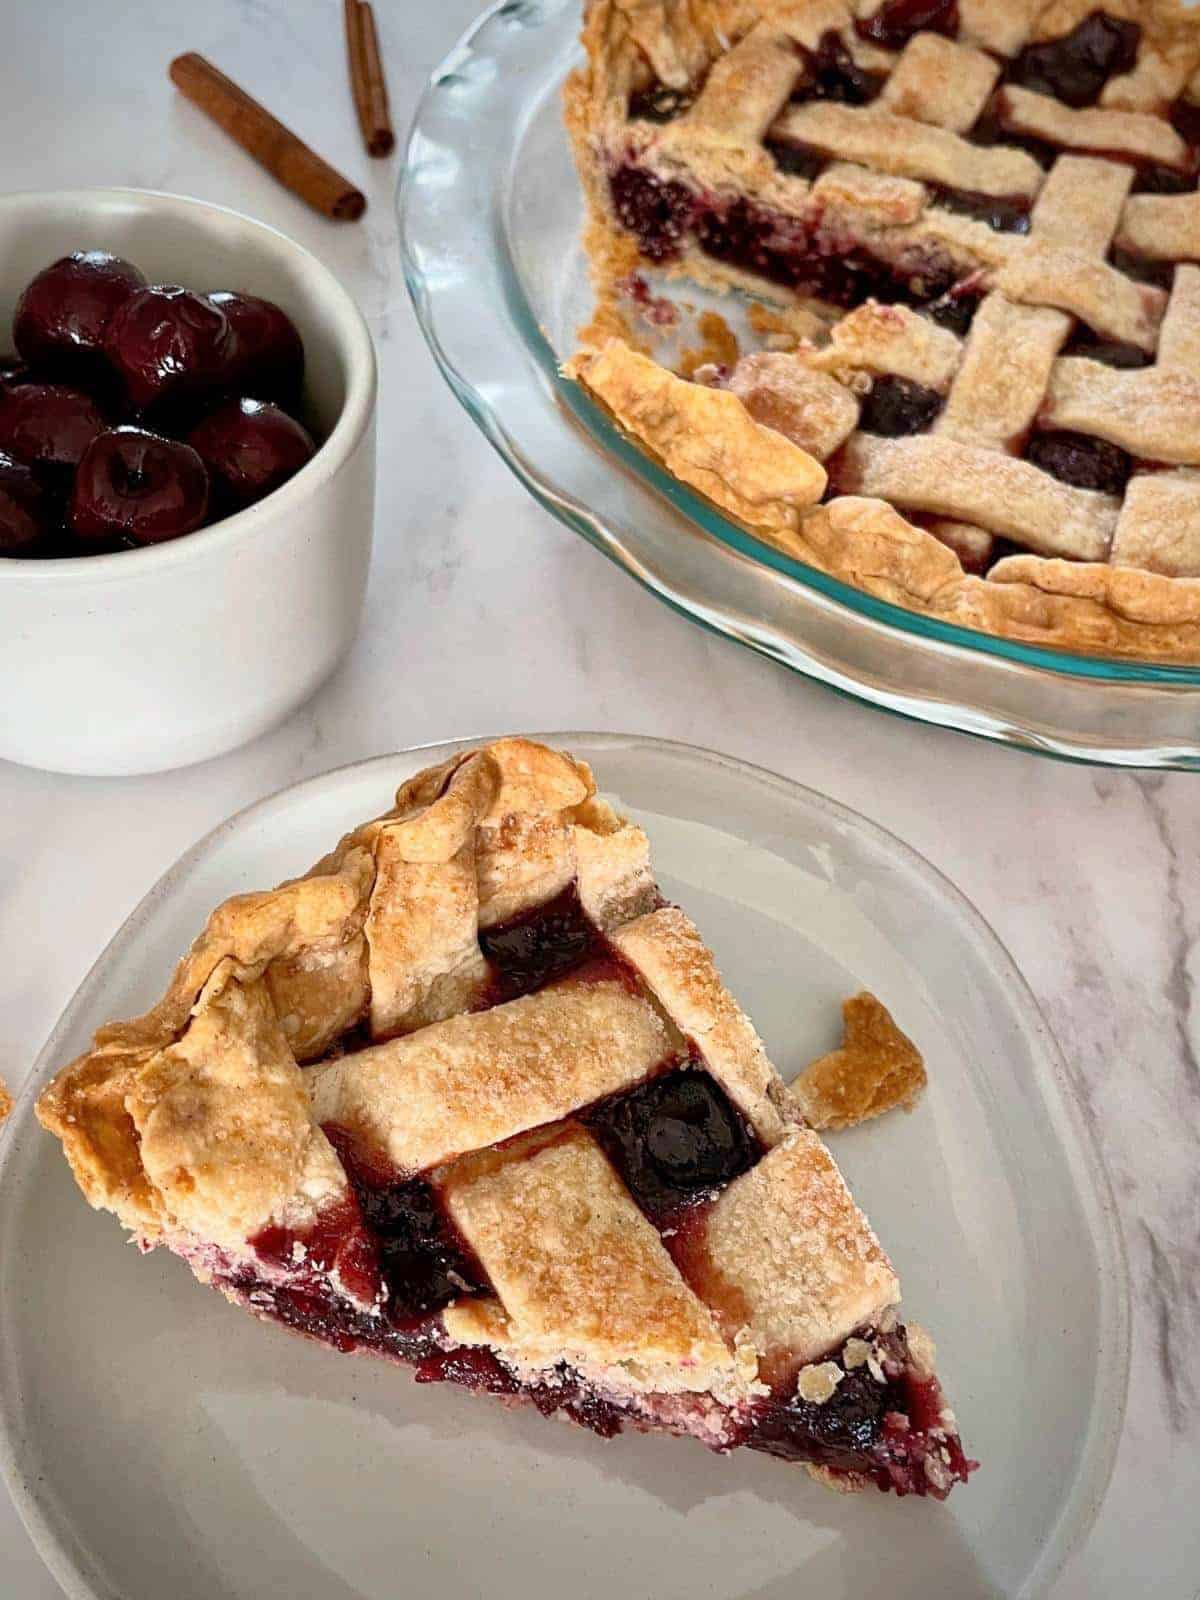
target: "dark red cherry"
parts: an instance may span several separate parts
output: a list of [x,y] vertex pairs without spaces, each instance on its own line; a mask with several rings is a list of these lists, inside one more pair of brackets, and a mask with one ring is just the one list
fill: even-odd
[[1116,495],[1123,494],[1133,466],[1131,457],[1118,447],[1102,439],[1067,431],[1052,431],[1034,435],[1027,449],[1026,458],[1045,471],[1073,486]]
[[1070,34],[1044,43],[1027,46],[1008,66],[1006,80],[1052,97],[1075,109],[1095,105],[1109,77],[1131,71],[1137,59],[1141,30],[1139,24],[1107,15],[1098,9],[1083,19]]
[[245,507],[265,497],[297,472],[314,454],[315,446],[308,432],[294,419],[274,404],[246,397],[223,402],[190,432],[187,440],[207,466],[213,482],[214,495],[223,510],[230,511]]
[[38,553],[38,546],[48,537],[53,527],[53,513],[49,497],[29,465],[0,452],[0,557],[16,557]]
[[930,31],[954,38],[958,33],[959,21],[957,0],[884,0],[883,5],[870,17],[861,19],[855,24],[860,37],[890,49],[901,49],[918,31]]
[[240,393],[279,402],[294,402],[299,396],[304,370],[304,352],[302,340],[293,322],[279,306],[263,298],[238,292],[217,290],[206,297],[221,309],[230,324],[234,339],[233,351],[234,385]]
[[229,382],[234,348],[233,334],[224,312],[207,297],[175,285],[155,285],[142,289],[128,299],[112,317],[105,336],[104,351],[121,379],[131,405],[140,410],[190,398]]
[[0,387],[23,381],[28,374],[28,365],[15,353],[0,355]]
[[874,378],[870,391],[863,397],[859,426],[864,432],[887,437],[899,437],[921,432],[933,425],[944,404],[943,397],[935,391],[906,379],[885,375]]
[[0,449],[23,461],[49,469],[69,472],[75,470],[89,443],[109,425],[91,397],[79,390],[62,385],[24,382],[0,386]]
[[18,352],[27,362],[64,370],[97,365],[106,330],[114,313],[147,281],[131,262],[105,251],[88,250],[65,256],[43,270],[28,284],[18,303],[12,328]]
[[70,509],[70,527],[80,538],[104,540],[125,537],[139,544],[159,543],[189,533],[201,525],[207,512],[209,497],[208,475],[200,457],[189,445],[134,427],[125,426],[100,434],[87,449],[76,474]]
[[664,1074],[635,1089],[603,1100],[584,1114],[584,1120],[598,1138],[642,1209],[658,1221],[719,1189],[753,1165],[758,1153],[752,1132],[718,1084],[703,1071],[684,1069]]

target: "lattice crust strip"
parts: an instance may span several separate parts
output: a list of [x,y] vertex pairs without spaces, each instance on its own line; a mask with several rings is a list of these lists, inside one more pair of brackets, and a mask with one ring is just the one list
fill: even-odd
[[[451,1219],[477,1255],[497,1293],[507,1322],[500,1343],[524,1365],[551,1365],[565,1358],[579,1370],[618,1367],[635,1360],[637,1381],[658,1391],[731,1389],[736,1373],[734,1357],[708,1308],[685,1283],[653,1225],[643,1217],[596,1141],[583,1129],[571,1125],[506,1149],[467,1158],[437,1177]],[[471,1312],[457,1322],[451,1310],[448,1328],[455,1334],[470,1331]]]
[[317,1120],[342,1127],[402,1174],[416,1174],[463,1153],[491,1145],[570,1114],[579,1107],[643,1081],[666,1061],[683,1053],[683,1038],[647,999],[633,993],[620,976],[595,980],[565,981],[505,1005],[444,1020],[401,1038],[315,1068],[309,1079]]

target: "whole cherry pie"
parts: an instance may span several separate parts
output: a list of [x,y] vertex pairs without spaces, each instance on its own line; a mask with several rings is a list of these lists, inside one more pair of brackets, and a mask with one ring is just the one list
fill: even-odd
[[[422,773],[400,788],[393,810],[351,833],[305,877],[222,904],[180,964],[164,998],[142,1018],[112,1025],[44,1091],[37,1114],[60,1139],[87,1200],[115,1212],[145,1249],[163,1243],[233,1302],[344,1352],[367,1351],[411,1366],[419,1382],[453,1382],[613,1435],[625,1426],[693,1436],[719,1452],[743,1444],[805,1465],[835,1488],[878,1487],[940,1498],[972,1471],[934,1373],[930,1339],[898,1316],[899,1285],[887,1257],[684,912],[662,900],[650,871],[646,835],[599,798],[587,766],[536,743],[509,738]],[[832,1120],[848,1119],[847,1064],[871,1042],[900,1099],[920,1089],[920,1056],[863,996],[847,1008],[847,1048],[817,1064],[809,1099],[835,1080]]]
[[[751,530],[800,559],[883,598],[943,619],[1015,638],[1123,655],[1200,661],[1200,13],[1165,0],[732,0],[586,0],[586,63],[567,84],[567,116],[590,209],[588,241],[602,300],[570,372],[673,472]],[[671,319],[671,307],[646,284],[655,271],[752,293],[762,347],[745,354],[728,337],[714,359],[675,373],[652,359],[644,331]]]

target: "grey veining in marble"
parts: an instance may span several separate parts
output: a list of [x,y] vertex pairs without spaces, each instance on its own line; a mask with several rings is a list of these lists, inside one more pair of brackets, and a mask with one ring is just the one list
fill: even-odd
[[[341,8],[327,0],[211,0],[204,6],[44,0],[7,31],[0,63],[0,160],[8,188],[120,183],[168,188],[242,207],[301,239],[356,292],[378,343],[381,370],[378,542],[363,633],[348,662],[310,705],[253,747],[185,773],[121,781],[68,779],[0,765],[0,1006],[4,1019],[3,1070],[14,1088],[92,958],[146,889],[189,844],[233,810],[290,781],[390,748],[514,727],[633,730],[711,745],[787,773],[880,820],[930,858],[976,903],[1014,954],[1070,1058],[1114,1180],[1129,1252],[1134,1298],[1134,1346],[1128,1417],[1112,1485],[1091,1538],[1060,1581],[1055,1600],[1105,1600],[1137,1595],[1193,1600],[1200,1579],[1200,779],[1107,773],[1051,763],[886,717],[810,685],[672,615],[534,505],[489,450],[436,374],[411,317],[399,272],[391,200],[397,162],[366,162],[341,74]],[[364,224],[340,228],[305,213],[169,88],[165,64],[182,49],[200,49],[284,115],[371,195]],[[474,0],[377,3],[398,126],[407,122],[425,74],[472,17]],[[0,1493],[0,1592],[20,1600],[49,1600],[57,1591]]]

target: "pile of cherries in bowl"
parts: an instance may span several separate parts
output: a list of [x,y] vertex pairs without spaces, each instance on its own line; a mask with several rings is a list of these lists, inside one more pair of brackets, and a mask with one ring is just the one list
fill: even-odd
[[132,263],[108,252],[90,250],[67,255],[39,272],[22,292],[12,324],[16,355],[0,357],[0,557],[49,558],[111,553],[176,539],[256,502],[294,475],[316,449],[312,436],[298,420],[304,364],[303,341],[289,317],[271,301],[233,291],[198,293],[177,285],[150,284]]

